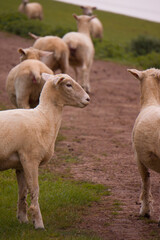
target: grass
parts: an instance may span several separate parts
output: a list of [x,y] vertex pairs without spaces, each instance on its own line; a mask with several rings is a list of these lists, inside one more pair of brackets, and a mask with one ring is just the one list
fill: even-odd
[[[104,31],[104,39],[116,44],[125,44],[130,42],[131,40],[139,35],[149,35],[155,37],[160,38],[160,24],[135,18],[129,17],[122,15],[108,12],[100,11],[96,10],[95,13],[103,23]],[[54,28],[58,26],[63,26],[67,28],[69,27],[76,28],[76,22],[72,15],[73,13],[80,14],[82,13],[80,7],[75,5],[49,0],[36,0],[43,5],[44,11],[44,18],[43,22],[50,25]],[[6,11],[16,11],[21,1],[19,0],[6,0],[1,2],[0,14]]]
[[[102,22],[104,29],[104,36],[102,42],[94,41],[95,49],[95,58],[104,60],[108,60],[131,66],[143,67],[144,68],[155,67],[160,68],[159,58],[160,60],[160,54],[155,51],[152,52],[147,55],[142,55],[139,59],[139,56],[135,56],[130,47],[134,39],[140,36],[145,36],[153,39],[157,39],[160,43],[160,24],[158,23],[147,21],[108,12],[100,11],[95,11],[95,13]],[[28,31],[33,31],[35,34],[44,36],[45,35],[57,35],[61,37],[68,31],[73,31],[77,29],[76,22],[72,15],[74,13],[78,14],[82,14],[80,7],[75,5],[49,0],[37,0],[43,5],[44,11],[44,18],[42,22],[39,21],[22,19],[22,21],[18,21],[14,22],[14,20],[8,24],[4,16],[4,22],[1,14],[7,12],[16,12],[18,7],[20,3],[20,0],[6,0],[1,3],[0,16],[0,29],[13,32],[20,35],[24,37],[28,37]],[[15,15],[15,19],[19,17]]]
[[0,232],[1,240],[10,240],[8,239],[16,240],[37,239],[41,240],[56,239],[60,240],[62,239],[71,240],[69,239],[80,240],[97,240],[101,239],[97,237],[92,234],[81,231],[76,228],[76,224],[81,221],[81,217],[86,208],[90,206],[92,202],[99,201],[101,196],[105,195],[109,195],[110,193],[106,187],[102,185],[89,183],[85,182],[80,182],[62,179],[56,177],[51,173],[45,170],[41,170],[39,179],[40,189],[40,198],[39,200],[42,214],[45,226],[47,231],[38,231],[34,230],[31,219],[29,224],[20,224],[16,218],[17,187],[15,174],[13,170],[9,170],[0,173],[0,210],[1,214],[0,221]]

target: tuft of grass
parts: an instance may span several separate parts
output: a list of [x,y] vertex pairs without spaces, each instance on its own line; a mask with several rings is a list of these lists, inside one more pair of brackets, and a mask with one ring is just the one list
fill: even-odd
[[40,192],[40,197],[39,201],[44,222],[47,231],[35,231],[31,222],[28,224],[20,224],[16,218],[17,187],[15,175],[13,170],[9,170],[0,173],[0,182],[1,186],[0,191],[0,210],[1,214],[0,219],[0,235],[2,240],[7,239],[17,240],[24,239],[41,239],[45,240],[54,239],[60,240],[63,239],[71,239],[78,240],[82,239],[91,240],[97,240],[101,239],[95,236],[91,233],[84,233],[76,229],[76,225],[81,219],[81,217],[86,208],[96,201],[100,201],[101,196],[110,194],[107,187],[98,184],[94,184],[86,182],[79,182],[71,180],[67,180],[56,177],[52,174],[45,170],[41,170],[39,178]]

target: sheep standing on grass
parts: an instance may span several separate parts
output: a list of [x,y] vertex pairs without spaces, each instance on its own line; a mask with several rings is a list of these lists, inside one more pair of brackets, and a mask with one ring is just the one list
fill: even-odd
[[51,36],[39,37],[34,34],[30,33],[29,34],[30,36],[36,40],[33,45],[33,47],[40,50],[53,52],[54,56],[54,59],[52,69],[54,71],[60,69],[62,73],[67,73],[69,65],[69,52],[68,47],[64,41],[59,37],[55,36]]
[[24,223],[28,222],[27,211],[27,205],[26,201],[27,195],[27,190],[29,190],[31,200],[31,204],[29,209],[31,212],[33,221],[35,228],[44,228],[42,217],[38,201],[39,194],[38,173],[38,167],[51,159],[54,153],[54,147],[56,138],[61,124],[63,106],[73,106],[82,108],[89,104],[89,95],[83,90],[79,84],[75,82],[72,78],[65,74],[51,75],[44,73],[43,72],[42,77],[46,82],[41,93],[39,105],[34,109],[20,109],[1,111],[0,114],[0,139],[1,137],[0,146],[0,170],[3,171],[11,168],[16,170],[19,191],[17,216],[20,222]]
[[29,60],[31,59],[24,61],[19,64],[13,68],[12,68],[7,77],[6,84],[6,90],[8,94],[10,100],[12,104],[19,108],[31,108],[36,107],[39,102],[39,97],[42,89],[45,82],[42,78],[42,73],[45,72],[49,74],[53,73],[51,69],[50,69],[43,63],[37,60]]
[[24,14],[30,19],[38,19],[42,20],[43,18],[43,9],[41,5],[42,4],[40,4],[36,2],[29,3],[29,0],[22,0],[22,2],[19,7],[18,10],[20,12]]
[[[149,69],[145,71],[140,71],[132,69],[127,70],[134,75],[140,82],[141,88],[141,109],[139,114],[135,122],[133,130],[133,143],[136,161],[137,161],[139,170],[142,180],[142,185],[141,200],[142,202],[140,211],[140,215],[146,217],[150,217],[150,211],[151,213],[150,204],[151,200],[150,183],[150,178],[149,169],[151,169],[159,173],[160,173],[160,70],[156,69]],[[160,220],[159,223],[160,226]]]
[[[103,26],[101,22],[98,18],[95,18],[91,20],[90,23],[90,32],[92,37],[94,38],[98,38],[102,40],[103,36]],[[84,6],[79,6],[82,8],[84,16],[85,15],[92,16],[93,14],[93,10],[97,9],[96,7]]]
[[89,80],[91,67],[93,62],[94,54],[94,48],[90,35],[89,26],[89,22],[95,17],[93,16],[89,17],[84,15],[80,16],[73,14],[74,17],[77,21],[78,28],[78,32],[70,32],[64,35],[63,39],[66,43],[68,46],[70,53],[69,62],[70,64],[73,68],[75,72],[76,76],[76,80],[78,80],[78,71],[77,69],[79,66],[81,74],[80,78],[81,82],[80,83],[84,90],[89,93],[90,91],[90,85]]

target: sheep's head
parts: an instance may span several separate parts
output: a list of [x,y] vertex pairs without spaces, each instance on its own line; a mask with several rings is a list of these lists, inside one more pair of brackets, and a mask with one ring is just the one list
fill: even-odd
[[20,62],[21,62],[27,59],[38,59],[36,52],[34,49],[35,48],[30,47],[32,48],[25,48],[27,49],[19,48],[18,51],[19,55],[20,53]]
[[56,98],[57,104],[61,105],[65,105],[77,107],[81,107],[81,108],[86,106],[89,104],[90,98],[89,96],[78,83],[69,76],[70,75],[64,74],[60,74],[54,75],[43,73],[42,74],[42,78],[46,81],[47,81],[51,82],[51,86],[56,90]]
[[160,104],[160,70],[158,69],[152,68],[144,71],[140,71],[135,69],[128,69],[128,70],[134,77],[140,81],[141,87],[141,105],[148,103],[149,99],[152,99],[152,103],[156,101],[158,101]]
[[80,6],[80,8],[82,8],[84,16],[85,15],[92,16],[93,12],[93,10],[98,9],[96,7],[86,6]]
[[87,22],[87,23],[91,21],[91,20],[97,16],[93,15],[94,16],[81,15],[77,16],[76,14],[73,14],[73,17],[76,19],[78,23]]
[[49,68],[52,68],[53,66],[56,62],[56,57],[54,52],[50,52],[41,50],[31,47],[29,48],[24,49],[20,48],[18,50],[19,55],[20,53],[20,62],[21,62],[27,59],[34,59],[39,60],[46,64]]
[[152,78],[153,80],[156,79],[160,80],[160,71],[159,69],[151,68],[143,71],[141,71],[134,69],[128,69],[128,73],[129,72],[137,79],[141,81],[144,79]]
[[25,5],[30,1],[28,0],[22,0],[22,3]]

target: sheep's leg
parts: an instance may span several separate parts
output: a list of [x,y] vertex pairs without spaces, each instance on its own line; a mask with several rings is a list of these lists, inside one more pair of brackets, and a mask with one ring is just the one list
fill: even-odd
[[75,78],[78,83],[78,71],[77,67],[73,66],[73,67],[75,74]]
[[40,209],[38,201],[39,193],[38,175],[38,165],[36,162],[32,161],[33,162],[28,162],[27,159],[24,159],[24,162],[21,158],[21,162],[23,166],[24,171],[27,184],[28,188],[30,193],[31,203],[29,210],[31,211],[33,221],[35,228],[36,229],[40,228],[43,229],[44,227],[44,226]]
[[17,216],[18,220],[22,223],[26,223],[28,222],[27,211],[27,201],[26,203],[27,193],[28,192],[27,187],[26,181],[25,179],[23,170],[16,170],[16,173],[18,185],[18,203]]
[[89,68],[85,65],[82,66],[81,79],[81,85],[87,93],[90,93],[90,89],[89,76],[90,68]]
[[18,108],[22,108],[29,109],[30,108],[29,101],[29,95],[23,96],[22,96],[18,94],[17,95],[17,104]]
[[140,197],[141,203],[140,216],[148,217],[149,219],[150,215],[150,208],[151,196],[152,198],[150,191],[150,174],[147,168],[139,161],[138,162],[138,166],[139,170],[142,180],[142,188]]

